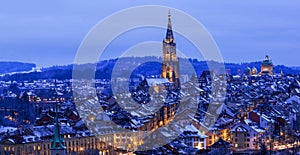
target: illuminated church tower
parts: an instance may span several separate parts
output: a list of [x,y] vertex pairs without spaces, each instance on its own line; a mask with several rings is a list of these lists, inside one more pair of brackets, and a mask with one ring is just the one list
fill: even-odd
[[176,87],[178,87],[180,86],[179,77],[179,63],[176,54],[176,43],[175,43],[172,29],[171,18],[170,12],[169,11],[168,20],[168,25],[166,34],[166,38],[163,41],[163,47],[162,66],[162,70],[161,77],[169,79],[170,82],[173,82]]

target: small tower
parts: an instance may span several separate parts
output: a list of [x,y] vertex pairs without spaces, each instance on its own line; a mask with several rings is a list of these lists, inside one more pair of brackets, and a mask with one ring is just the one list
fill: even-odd
[[163,41],[163,46],[162,69],[161,78],[165,78],[169,79],[170,82],[173,82],[178,88],[180,85],[179,78],[179,62],[176,55],[176,43],[175,43],[172,29],[171,16],[170,12],[169,11],[168,18],[168,22],[166,36],[164,40]]
[[281,70],[280,75],[283,76],[284,76],[284,74],[283,70]]
[[250,75],[251,73],[251,69],[247,64],[247,66],[244,70],[244,75]]
[[257,68],[255,67],[253,67],[251,71],[251,75],[256,75],[257,73]]
[[59,123],[58,122],[58,108],[56,105],[56,109],[55,124],[55,131],[54,138],[51,145],[50,151],[50,155],[66,155],[66,148],[63,144],[63,140],[61,139]]

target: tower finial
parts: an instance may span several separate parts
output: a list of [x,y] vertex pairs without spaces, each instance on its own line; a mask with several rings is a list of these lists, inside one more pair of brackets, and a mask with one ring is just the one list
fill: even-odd
[[168,18],[168,22],[167,31],[166,38],[167,42],[173,42],[174,40],[173,31],[172,30],[171,15],[170,11],[169,9]]

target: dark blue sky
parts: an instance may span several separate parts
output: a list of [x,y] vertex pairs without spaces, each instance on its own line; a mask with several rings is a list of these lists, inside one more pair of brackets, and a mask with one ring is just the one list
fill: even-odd
[[[172,1],[150,0],[116,0],[104,1],[94,0],[90,1],[68,0],[36,1],[29,0],[25,1],[2,1],[0,7],[0,61],[14,61],[31,62],[36,63],[39,67],[73,63],[76,52],[81,42],[92,27],[106,17],[117,11],[130,7],[142,5],[162,5],[172,7],[183,11],[189,14],[201,22],[212,35],[218,45],[225,62],[240,62],[257,61],[262,60],[267,53],[275,64],[283,64],[289,66],[300,66],[300,61],[298,60],[300,53],[300,18],[299,14],[300,6],[300,1],[296,0],[281,1],[267,0],[229,0],[225,1],[207,0]],[[124,37],[133,38],[139,42],[139,33],[146,32],[154,32],[152,33],[144,33],[144,38],[154,41],[161,41],[165,33],[163,30],[139,30],[130,34],[125,34]],[[124,39],[120,39],[116,47],[111,47],[107,49],[107,55],[125,50],[132,46],[134,42]],[[189,51],[190,47],[184,41],[180,44],[181,39],[176,35],[178,47],[182,51]],[[173,21],[176,22],[176,17],[173,17]],[[167,13],[166,18],[167,25]]]

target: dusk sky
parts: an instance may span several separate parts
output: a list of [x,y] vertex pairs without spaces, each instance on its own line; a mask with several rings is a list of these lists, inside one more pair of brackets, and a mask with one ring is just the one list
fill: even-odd
[[[41,67],[56,65],[72,64],[81,42],[90,30],[98,23],[105,18],[118,11],[131,7],[143,5],[161,5],[181,10],[194,17],[205,26],[215,40],[220,50],[225,62],[239,62],[261,61],[267,53],[275,65],[300,66],[299,56],[300,54],[300,0],[279,1],[273,0],[229,0],[225,1],[207,0],[172,1],[150,0],[114,0],[106,1],[94,0],[90,1],[68,0],[36,1],[29,0],[25,1],[1,1],[0,10],[0,61],[17,61],[34,63]],[[164,30],[147,30],[139,30],[126,34],[116,44],[119,46],[107,48],[107,55],[113,57],[141,41],[161,41],[165,34]],[[176,42],[181,51],[193,49],[182,42],[179,36],[175,35]],[[166,17],[165,23],[167,26],[167,12],[161,15]],[[172,17],[173,24],[176,21],[176,17]],[[143,40],[139,39],[143,33]],[[188,51],[185,55],[189,56]]]

